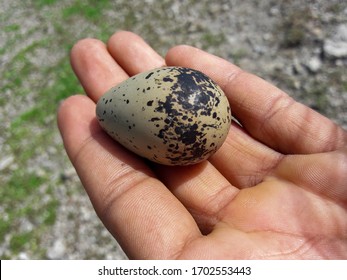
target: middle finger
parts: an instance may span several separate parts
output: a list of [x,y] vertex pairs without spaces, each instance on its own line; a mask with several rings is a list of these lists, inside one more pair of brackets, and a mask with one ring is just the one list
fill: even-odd
[[108,90],[112,87],[127,79],[129,76],[114,60],[107,50],[106,45],[99,40],[88,38],[80,41],[75,44],[71,51],[71,64],[75,73],[88,96],[95,102]]
[[114,34],[109,40],[107,46],[110,53],[120,66],[127,72],[130,77],[144,71],[152,70],[154,68],[165,66],[165,60],[155,51],[139,36],[131,32],[121,31]]

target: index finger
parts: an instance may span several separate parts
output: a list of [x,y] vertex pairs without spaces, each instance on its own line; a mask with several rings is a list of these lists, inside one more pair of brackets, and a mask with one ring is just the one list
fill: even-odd
[[219,84],[228,96],[231,107],[233,113],[252,137],[274,149],[285,154],[292,153],[314,153],[335,150],[343,146],[347,140],[346,131],[325,117],[311,109],[295,101],[284,92],[260,78],[244,71],[225,60],[195,48],[187,46],[179,46],[170,50],[166,57],[167,65],[181,65],[197,69],[207,74]]

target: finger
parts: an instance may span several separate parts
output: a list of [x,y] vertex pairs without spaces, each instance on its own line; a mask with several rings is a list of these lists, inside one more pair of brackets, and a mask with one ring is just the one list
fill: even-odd
[[114,34],[109,40],[107,46],[110,53],[117,62],[130,76],[155,68],[161,67],[165,65],[165,60],[145,42],[142,38],[135,34],[131,32],[121,31]]
[[346,205],[347,201],[347,148],[345,147],[332,152],[307,155],[289,155],[284,158],[279,165],[274,173],[276,177],[284,179],[304,188],[329,198],[340,203],[341,204]]
[[71,51],[71,62],[73,69],[89,97],[96,102],[104,93],[112,87],[128,78],[127,74],[114,60],[107,50],[106,45],[100,41],[95,39],[83,39],[74,45]]
[[233,124],[225,141],[222,146],[209,160],[231,184],[240,189],[254,186],[263,181],[264,177],[275,168],[282,158],[283,155],[273,150],[249,136],[244,130],[237,125]]
[[192,47],[186,46],[180,46],[170,50],[165,58],[168,65],[180,65],[194,68],[203,72],[210,76],[220,85],[227,95],[233,112],[236,117],[251,136],[282,153],[311,153],[328,151],[336,149],[342,146],[347,140],[346,132],[328,119],[307,107],[295,101],[282,91],[258,77],[245,72],[236,66],[222,59]]
[[191,213],[195,219],[199,227],[203,234],[208,234],[219,221],[220,219],[219,214],[222,209],[232,201],[239,191],[239,189],[231,185],[225,177],[208,161],[205,161],[201,163],[187,167],[181,167],[177,166],[173,167],[157,166],[156,170],[159,177]]
[[157,180],[149,168],[140,160],[136,156],[129,153],[105,134],[97,124],[95,118],[95,105],[93,101],[84,96],[75,96],[66,100],[61,106],[58,113],[58,123],[67,152],[100,218],[109,230],[116,238],[130,258],[174,258],[181,252],[183,247],[192,240],[201,236],[198,227],[190,214],[184,207],[161,182]]

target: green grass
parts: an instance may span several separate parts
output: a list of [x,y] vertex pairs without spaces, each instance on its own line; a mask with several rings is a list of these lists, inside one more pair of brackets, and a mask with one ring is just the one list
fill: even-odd
[[8,233],[10,231],[11,227],[10,221],[7,218],[6,220],[2,218],[0,218],[0,243],[4,241],[4,238],[7,232]]
[[54,200],[50,202],[46,206],[42,214],[43,222],[46,225],[53,225],[55,222],[57,217],[56,216],[56,210],[59,205],[59,202],[55,200]]
[[14,253],[18,253],[28,244],[32,241],[33,237],[33,232],[24,232],[26,233],[22,233],[14,235],[13,235],[10,241],[10,248]]
[[6,32],[15,32],[19,30],[20,28],[21,27],[17,24],[10,24],[12,25],[8,25],[3,28],[3,31]]
[[[56,217],[56,212],[59,204],[53,195],[49,201],[42,204],[40,190],[43,184],[49,184],[48,178],[39,176],[22,169],[14,172],[7,184],[0,189],[1,204],[7,213],[6,218],[0,218],[0,242],[4,241],[5,237],[8,232],[13,232],[10,242],[10,249],[15,254],[19,252],[29,243],[33,246],[39,248],[38,244],[40,241],[39,237],[46,228],[54,224]],[[33,224],[34,228],[28,232],[20,230],[20,225],[22,220],[26,220],[32,224]],[[53,186],[48,185],[46,193],[52,195],[52,191]]]
[[225,43],[226,39],[225,35],[223,33],[219,33],[205,32],[202,36],[201,40],[203,49],[206,49],[210,47],[217,47],[224,43]]
[[[41,176],[30,170],[32,160],[46,152],[48,147],[52,144],[53,131],[56,131],[56,112],[60,101],[75,93],[82,92],[82,89],[73,73],[69,63],[68,53],[74,41],[68,32],[61,32],[57,37],[57,33],[32,42],[23,48],[12,57],[3,74],[0,89],[3,92],[9,91],[13,93],[6,99],[4,95],[0,95],[0,105],[4,106],[8,102],[17,103],[22,110],[12,119],[6,133],[7,137],[5,143],[10,148],[11,152],[15,157],[16,169],[6,169],[1,171],[0,184],[0,203],[6,214],[0,221],[0,242],[4,241],[7,234],[12,233],[9,242],[9,248],[12,254],[17,254],[24,250],[28,250],[40,257],[44,257],[44,253],[40,247],[40,236],[55,223],[59,203],[54,197],[54,190],[56,182],[52,180],[48,173]],[[14,49],[18,43],[25,40],[35,33],[35,30],[29,30],[27,34],[22,34],[20,26],[16,24],[10,24],[5,27],[4,31],[12,34],[4,49],[0,49],[0,54],[5,54],[9,48]],[[47,49],[52,53],[57,46],[65,52],[65,56],[53,65],[37,65],[31,60],[39,53],[40,49]],[[50,5],[54,5],[57,1],[33,1],[37,9]],[[85,7],[85,17],[97,17],[97,7],[91,8]],[[21,228],[21,222],[26,220],[34,226],[28,233]],[[30,95],[31,101],[27,108],[21,106]],[[51,20],[57,20],[54,25],[64,27],[58,17]],[[48,196],[47,201],[41,201],[42,195]],[[8,255],[1,258],[12,258],[12,255]]]
[[[30,234],[26,233],[20,233],[12,238],[10,242],[11,249],[14,254],[18,253],[32,236],[38,236],[32,241],[31,246],[40,247],[32,242],[40,243],[39,235],[45,228],[54,224],[56,219],[57,208],[59,204],[54,198],[46,204],[41,204],[39,190],[45,184],[50,186],[46,192],[50,192],[54,186],[49,177],[41,177],[35,174],[28,172],[26,168],[31,160],[46,150],[52,139],[52,132],[55,128],[55,115],[59,102],[69,96],[82,90],[74,76],[67,60],[63,60],[53,69],[46,69],[47,73],[51,71],[55,71],[55,82],[50,86],[42,89],[40,96],[34,106],[25,111],[12,120],[10,127],[10,132],[11,136],[8,143],[12,150],[12,153],[16,155],[16,160],[19,164],[18,169],[12,173],[8,180],[0,189],[0,203],[7,210],[9,220],[0,220],[0,240],[3,240],[7,231],[18,232],[17,224],[19,219],[27,219],[32,220],[37,227]],[[14,87],[21,87],[21,79],[13,80],[6,86]],[[34,71],[27,65],[28,69],[21,68],[20,72]],[[29,91],[18,91],[18,95],[25,95]],[[34,202],[26,206],[25,202],[30,201]],[[32,134],[36,127],[38,129],[37,133]],[[21,55],[15,59],[22,59]],[[27,141],[33,137],[34,141]]]
[[16,170],[12,175],[9,181],[7,186],[0,189],[0,194],[3,199],[3,202],[10,204],[12,201],[22,202],[38,188],[45,180],[45,179],[34,174],[27,173],[23,170]]
[[38,8],[42,8],[42,7],[51,5],[55,4],[58,0],[34,0],[33,2],[36,7]]
[[[45,257],[44,249],[40,248],[41,237],[44,232],[54,225],[57,218],[57,210],[60,204],[55,197],[54,190],[60,179],[53,181],[48,170],[44,170],[43,175],[37,175],[33,170],[32,162],[46,152],[54,141],[53,138],[57,130],[56,123],[56,115],[59,104],[62,100],[74,94],[83,93],[83,90],[73,72],[69,60],[69,52],[74,43],[82,37],[76,37],[74,30],[66,27],[74,26],[81,21],[92,22],[98,26],[97,32],[93,35],[106,41],[115,28],[102,20],[103,14],[109,7],[111,1],[71,1],[53,14],[48,11],[60,2],[55,0],[33,0],[31,8],[39,10],[46,8],[45,12],[41,13],[41,20],[50,22],[54,29],[54,33],[34,40],[29,39],[39,31],[35,28],[29,29],[26,33],[22,33],[22,27],[18,24],[7,24],[2,30],[9,35],[9,39],[0,51],[0,56],[8,53],[10,49],[18,50],[4,68],[0,85],[1,92],[11,92],[10,96],[0,95],[0,106],[4,106],[10,102],[20,109],[10,121],[7,126],[5,144],[15,158],[16,169],[7,168],[1,171],[0,182],[0,204],[6,215],[0,218],[0,242],[7,240],[11,254],[0,258],[10,258],[23,251],[29,251],[40,259]],[[41,50],[47,50],[53,54],[58,51],[64,55],[54,63],[37,64],[34,59],[39,55]],[[125,18],[126,25],[133,25],[136,19],[130,8]],[[32,230],[26,231],[20,227],[24,220],[33,225]],[[20,42],[31,42],[21,47],[17,47]],[[11,237],[9,241],[6,237],[9,232]],[[48,197],[45,201],[41,200],[42,196]],[[4,22],[9,17],[3,16]],[[30,9],[30,2],[26,3]]]
[[111,1],[105,0],[93,1],[89,0],[87,1],[75,1],[71,6],[67,7],[63,10],[63,18],[68,18],[72,16],[78,16],[82,15],[87,19],[93,21],[99,21],[102,16],[104,11],[109,7]]

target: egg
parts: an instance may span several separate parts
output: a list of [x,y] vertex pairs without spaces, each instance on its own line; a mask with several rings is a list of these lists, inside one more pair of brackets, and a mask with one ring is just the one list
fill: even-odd
[[231,122],[231,110],[226,96],[219,86],[203,73],[189,68],[179,67],[162,67],[136,75],[113,87],[100,98],[96,107],[96,113],[100,126],[114,139],[128,149],[140,156],[164,165],[191,165],[205,160],[213,154],[220,148],[227,136]]

